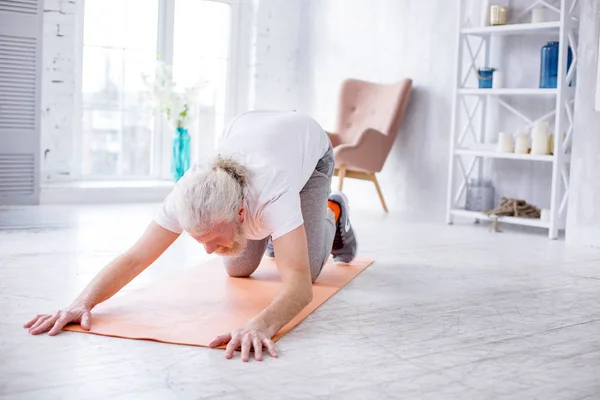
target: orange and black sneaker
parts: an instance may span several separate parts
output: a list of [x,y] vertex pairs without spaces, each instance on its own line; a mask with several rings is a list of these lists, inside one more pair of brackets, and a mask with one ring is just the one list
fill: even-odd
[[331,253],[336,263],[349,263],[355,258],[357,251],[357,240],[349,219],[349,215],[348,199],[342,192],[336,191],[329,196],[329,201],[331,201],[338,204],[340,208],[340,213],[336,223],[336,232]]

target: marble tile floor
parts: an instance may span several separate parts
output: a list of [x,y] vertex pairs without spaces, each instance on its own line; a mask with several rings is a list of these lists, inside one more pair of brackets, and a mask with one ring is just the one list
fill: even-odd
[[[509,400],[522,399],[567,400],[600,399],[600,249],[568,247],[562,241],[549,241],[543,232],[510,230],[503,233],[490,233],[487,227],[461,223],[453,226],[392,213],[386,216],[377,211],[356,210],[352,218],[361,243],[360,255],[376,258],[376,262],[278,343],[281,358],[243,364],[239,359],[225,361],[222,351],[64,332],[56,337],[30,337],[21,325],[37,313],[53,311],[67,304],[103,265],[126,248],[142,232],[157,205],[0,208],[0,399],[490,399]],[[131,290],[206,260],[201,247],[184,235],[167,253],[124,290]]]

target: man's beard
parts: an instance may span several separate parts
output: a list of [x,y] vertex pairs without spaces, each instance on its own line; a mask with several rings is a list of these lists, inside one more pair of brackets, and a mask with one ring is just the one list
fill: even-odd
[[228,247],[222,246],[218,246],[214,253],[223,256],[236,256],[241,254],[245,249],[247,245],[247,240],[244,234],[244,228],[242,223],[239,223],[236,227],[232,244]]

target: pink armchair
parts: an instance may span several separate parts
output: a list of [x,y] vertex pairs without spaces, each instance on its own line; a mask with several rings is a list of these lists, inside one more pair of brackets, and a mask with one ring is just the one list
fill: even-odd
[[349,79],[342,84],[339,104],[337,133],[328,133],[334,149],[335,159],[335,173],[339,178],[339,191],[343,189],[344,178],[351,178],[372,181],[375,185],[376,189],[384,210],[388,210],[375,174],[381,171],[393,144],[402,121],[412,87],[412,79],[406,79],[394,84],[378,84],[359,80]]

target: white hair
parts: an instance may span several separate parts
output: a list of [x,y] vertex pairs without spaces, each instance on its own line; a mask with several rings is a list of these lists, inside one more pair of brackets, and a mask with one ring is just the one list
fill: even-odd
[[175,202],[175,209],[182,229],[188,231],[207,232],[216,224],[233,222],[238,214],[243,200],[243,195],[249,171],[243,166],[230,157],[225,158],[219,155],[213,159],[200,163],[177,183]]

